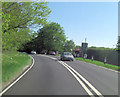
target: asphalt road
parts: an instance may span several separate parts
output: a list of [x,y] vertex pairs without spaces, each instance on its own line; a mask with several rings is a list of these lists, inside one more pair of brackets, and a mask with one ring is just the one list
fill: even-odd
[[[43,56],[39,55],[32,55],[35,60],[35,63],[32,69],[22,78],[14,85],[7,91],[2,95],[88,95],[88,94],[81,84],[78,81],[72,73],[70,73],[68,69],[64,66],[57,61],[59,60],[54,60],[48,57]],[[75,70],[81,75],[91,84],[103,95],[118,95],[118,73],[113,71],[102,68],[88,63],[81,62],[76,60],[76,61],[71,62],[69,61],[65,61],[63,62],[70,66]],[[91,90],[90,88],[89,90]]]

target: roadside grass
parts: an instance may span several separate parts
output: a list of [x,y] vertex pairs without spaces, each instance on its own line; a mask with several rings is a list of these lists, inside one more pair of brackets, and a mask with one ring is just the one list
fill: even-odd
[[118,71],[120,70],[120,67],[118,66],[117,66],[110,64],[105,64],[102,62],[94,60],[93,61],[89,59],[80,58],[76,58],[74,59],[78,60],[90,63],[100,66],[105,67],[109,69],[115,70]]
[[15,51],[10,52],[6,51],[8,52],[3,52],[2,55],[2,83],[3,85],[6,84],[4,85],[8,84],[11,80],[15,80],[13,79],[22,72],[25,67],[31,64],[32,60],[33,59],[29,58],[31,57],[26,54],[18,52],[13,52]]
[[58,56],[61,56],[61,54],[58,54]]

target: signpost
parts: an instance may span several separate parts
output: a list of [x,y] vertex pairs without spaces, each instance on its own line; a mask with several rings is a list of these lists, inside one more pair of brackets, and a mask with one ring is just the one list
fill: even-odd
[[86,43],[86,39],[85,38],[85,43],[82,43],[82,57],[87,56],[87,53],[88,43]]

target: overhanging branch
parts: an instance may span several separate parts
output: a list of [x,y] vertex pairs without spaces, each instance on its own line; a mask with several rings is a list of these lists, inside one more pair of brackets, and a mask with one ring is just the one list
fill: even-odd
[[27,27],[23,25],[26,25],[29,21],[33,20],[31,19],[29,20],[24,23],[20,25],[18,25],[14,27],[8,28],[8,29],[3,31],[4,33],[12,29],[19,28],[27,28]]

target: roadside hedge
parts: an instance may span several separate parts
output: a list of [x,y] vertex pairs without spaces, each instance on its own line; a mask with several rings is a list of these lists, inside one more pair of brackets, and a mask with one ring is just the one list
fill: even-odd
[[110,64],[114,65],[118,65],[118,64],[120,61],[120,60],[118,60],[120,57],[120,52],[117,51],[112,49],[100,49],[92,48],[88,48],[87,52],[88,58],[89,59],[91,59],[93,55],[94,59],[95,60],[99,61],[104,62],[105,57],[106,57],[107,63]]

